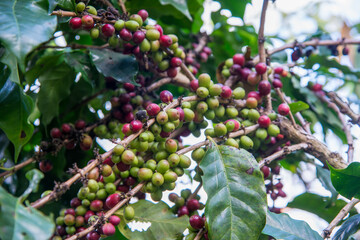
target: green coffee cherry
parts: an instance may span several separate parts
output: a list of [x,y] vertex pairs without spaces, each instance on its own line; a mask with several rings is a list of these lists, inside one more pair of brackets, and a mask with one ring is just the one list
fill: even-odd
[[209,94],[209,90],[207,88],[203,87],[199,87],[196,91],[196,94],[201,98],[206,98]]
[[162,174],[166,173],[170,168],[170,165],[168,161],[166,160],[162,160],[158,162],[157,166],[156,171]]
[[125,26],[125,22],[124,21],[120,19],[121,20],[117,20],[114,25],[114,28],[117,30],[115,31],[119,31],[122,30]]
[[227,134],[227,130],[226,126],[222,123],[218,123],[220,124],[216,124],[214,128],[215,134],[218,137],[223,136]]
[[198,79],[199,87],[203,87],[208,88],[210,87],[211,78],[209,74],[203,73],[204,74],[200,74]]
[[237,148],[239,148],[239,144],[238,143],[235,139],[231,138],[229,138],[225,141],[225,145],[231,146]]
[[269,135],[273,137],[276,137],[280,132],[280,130],[278,126],[273,124],[270,124],[270,125],[267,130]]
[[152,180],[152,183],[156,186],[161,186],[164,182],[164,178],[162,174],[160,173],[154,173],[151,180]]
[[246,136],[241,136],[240,140],[240,144],[242,148],[247,149],[252,149],[254,144],[250,137]]
[[191,155],[192,159],[199,163],[203,158],[205,154],[205,150],[203,148],[199,148],[195,150],[194,150]]
[[125,207],[124,210],[124,216],[126,220],[132,220],[135,216],[135,212],[133,208],[134,207],[132,207],[129,205]]
[[245,94],[245,90],[241,87],[238,87],[234,89],[232,93],[232,95],[234,99],[242,99],[244,98],[246,93]]

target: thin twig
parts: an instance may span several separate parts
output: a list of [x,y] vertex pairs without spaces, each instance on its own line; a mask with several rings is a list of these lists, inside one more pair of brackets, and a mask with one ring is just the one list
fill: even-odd
[[188,201],[196,197],[198,193],[202,187],[202,183],[201,181],[195,190],[189,197],[187,200]]
[[[299,42],[295,41],[290,43],[287,43],[282,46],[267,51],[267,56],[270,56],[278,52],[282,51],[286,49],[291,49],[295,47],[296,46],[300,46],[304,47],[309,46],[315,46],[313,47],[320,46],[324,46],[343,45],[356,45],[360,44],[360,39],[351,39],[331,40],[324,40],[314,39],[312,40],[303,42]],[[258,55],[253,59],[254,63],[258,63],[260,59]]]
[[350,106],[339,98],[335,92],[330,92],[326,94],[330,97],[330,98],[339,108],[342,113],[345,114],[350,117],[352,121],[354,124],[358,124],[360,127],[360,117],[358,114],[354,113]]
[[0,179],[10,174],[12,174],[24,167],[36,161],[35,158],[29,158],[29,159],[23,162],[12,167],[11,169],[0,174]]
[[113,8],[115,7],[107,0],[98,0],[108,7]]
[[205,232],[206,231],[202,228],[197,234],[195,238],[193,239],[196,240],[200,240]]
[[195,49],[194,50],[195,53],[198,54],[201,52],[206,45],[207,44],[208,36],[206,35],[204,35],[200,37],[199,42]]
[[286,146],[284,147],[279,151],[278,151],[271,155],[265,158],[261,161],[259,162],[259,166],[260,168],[267,164],[269,164],[273,161],[284,155],[286,155],[298,150],[308,148],[308,144],[306,143],[301,143],[290,146]]
[[360,200],[355,198],[354,198],[342,208],[338,214],[324,230],[323,229],[322,235],[323,239],[328,238],[333,230],[337,225],[349,212],[356,204],[360,202]]
[[[54,15],[62,17],[74,17],[78,16],[75,12],[59,10],[55,11],[54,11],[49,15]],[[117,21],[115,20],[108,20],[101,17],[95,15],[89,14],[89,15],[93,17],[93,19],[99,22],[106,23],[113,23],[113,24]]]
[[123,12],[123,13],[127,14],[127,11],[124,3],[123,0],[118,0],[118,2]]
[[330,101],[327,97],[322,95],[318,95],[318,96],[321,100],[322,101],[327,104],[329,108],[333,109],[337,114],[339,119],[340,120],[342,125],[342,129],[344,132],[346,136],[348,145],[348,149],[347,153],[348,157],[348,163],[350,163],[353,161],[354,149],[353,142],[353,138],[350,129],[350,127],[344,116],[336,104]]
[[[267,64],[266,63],[266,53],[264,43],[265,43],[264,30],[265,24],[266,12],[269,0],[264,0],[263,3],[261,14],[260,24],[258,36],[258,47],[260,62]],[[272,110],[272,106],[271,91],[266,97],[266,101],[265,106],[266,104],[266,108],[265,112],[269,114]],[[264,80],[268,80],[268,75],[267,71],[262,75],[262,79]]]

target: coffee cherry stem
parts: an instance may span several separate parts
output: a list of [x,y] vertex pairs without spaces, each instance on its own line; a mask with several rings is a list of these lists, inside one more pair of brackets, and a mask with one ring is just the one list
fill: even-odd
[[284,155],[286,155],[298,150],[305,149],[306,149],[310,146],[306,143],[298,143],[300,144],[295,144],[290,146],[286,146],[281,149],[283,150],[278,151],[271,155],[265,158],[261,161],[259,163],[259,167],[261,168],[264,166],[269,164],[273,161]]
[[204,234],[205,232],[204,228],[201,228],[203,229],[199,229],[201,230],[199,231],[194,239],[195,240],[200,240]]
[[202,187],[202,183],[201,181],[193,193],[188,197],[187,201],[188,201],[194,198],[198,195],[198,193]]

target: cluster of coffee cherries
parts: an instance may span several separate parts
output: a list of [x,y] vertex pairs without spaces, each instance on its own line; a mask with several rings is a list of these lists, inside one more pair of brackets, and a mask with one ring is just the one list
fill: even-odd
[[[84,7],[77,7],[79,13],[85,10],[89,14],[85,14],[81,17],[75,17],[70,20],[69,24],[72,29],[78,29],[83,28],[90,31],[90,36],[93,38],[98,38],[100,34],[100,29],[103,37],[107,38],[110,46],[116,48],[122,48],[124,54],[133,54],[140,59],[145,53],[153,62],[156,65],[159,72],[167,72],[168,77],[175,77],[178,71],[177,68],[181,65],[185,55],[183,48],[179,47],[177,36],[173,34],[165,35],[161,26],[157,24],[155,25],[151,25],[147,24],[148,12],[145,10],[141,10],[136,14],[132,14],[126,20],[120,19],[117,20],[113,23],[99,24],[95,25],[95,22],[92,16],[97,14],[96,9],[85,7],[84,3],[77,3]],[[169,53],[170,49],[172,52],[171,57]]]
[[193,49],[188,49],[186,54],[185,63],[189,70],[195,75],[197,74],[200,68],[200,64],[199,61],[203,63],[207,62],[212,53],[212,51],[208,46],[204,46],[200,52],[198,53],[194,51],[198,46],[198,43],[193,43],[192,45]]
[[[57,128],[51,128],[50,135],[53,141],[46,142],[42,142],[40,148],[42,153],[48,153],[52,152],[53,153],[58,151],[64,145],[66,149],[74,149],[78,144],[82,150],[85,151],[89,150],[92,146],[93,142],[92,138],[84,131],[86,126],[86,122],[82,120],[78,120],[75,124],[67,123],[62,124],[61,129]],[[47,160],[41,160],[39,163],[39,169],[43,172],[48,172],[52,170],[53,166],[51,162]]]
[[[169,200],[175,204],[171,209],[173,213],[180,217],[184,215],[189,215],[189,233],[185,239],[188,240],[193,240],[196,236],[199,230],[205,227],[205,221],[206,221],[204,216],[200,216],[198,210],[202,210],[205,206],[199,202],[201,196],[197,195],[193,198],[189,198],[192,194],[190,189],[182,189],[180,196],[172,192],[169,196]],[[205,239],[208,239],[207,232],[203,235]]]

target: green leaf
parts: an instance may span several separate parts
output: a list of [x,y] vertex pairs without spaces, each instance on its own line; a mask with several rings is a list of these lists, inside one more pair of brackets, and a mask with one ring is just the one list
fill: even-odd
[[134,77],[138,71],[138,64],[135,58],[131,56],[119,53],[106,49],[98,50],[94,49],[90,51],[91,53],[92,60],[98,71],[106,77],[112,77],[118,81],[123,83],[126,82],[131,82],[137,85],[138,84],[134,81]]
[[347,166],[349,167],[342,169],[336,169],[329,165],[328,164],[331,174],[331,180],[333,185],[337,191],[339,193],[349,199],[353,198],[351,197],[360,198],[360,163],[358,162],[354,162]]
[[0,220],[0,238],[5,240],[28,240],[49,239],[52,235],[55,226],[51,218],[44,215],[36,209],[32,208],[29,209],[24,207],[19,200],[14,197],[5,190],[0,185],[0,205],[1,209]]
[[323,187],[330,191],[332,196],[331,197],[330,205],[336,201],[338,194],[336,190],[331,183],[330,172],[329,170],[322,167],[318,165],[316,165],[316,175],[320,182],[322,183]]
[[232,0],[221,0],[217,1],[220,2],[222,9],[229,9],[234,17],[239,17],[243,19],[246,6],[249,3],[251,3],[251,0],[240,0],[236,1]]
[[21,69],[25,70],[25,56],[39,44],[48,40],[52,35],[55,30],[57,23],[55,16],[49,16],[46,10],[28,0],[9,0],[5,1],[0,1],[0,40],[3,44],[11,53],[15,55],[19,63]]
[[39,191],[38,190],[38,187],[41,180],[42,179],[44,178],[44,174],[40,171],[37,169],[32,169],[25,174],[26,178],[29,180],[29,184],[27,188],[23,193],[19,199],[20,202],[22,202],[28,197],[30,193]]
[[129,239],[125,237],[119,230],[119,228],[116,228],[116,231],[114,235],[107,237],[101,239],[103,240],[127,240]]
[[70,88],[75,78],[75,73],[67,64],[63,63],[55,67],[47,69],[48,70],[38,77],[41,84],[40,90],[38,96],[38,100],[37,105],[42,114],[42,123],[47,126],[55,116],[56,118],[59,114],[59,103],[64,99],[68,97],[70,93]]
[[277,239],[290,240],[322,240],[323,238],[315,231],[311,229],[309,225],[305,222],[300,220],[296,220],[292,219],[289,215],[284,213],[278,214],[273,213],[268,210],[266,221],[266,225],[262,232],[263,233],[271,236]]
[[302,101],[298,101],[296,102],[290,103],[289,106],[292,113],[292,114],[296,114],[296,113],[304,110],[309,109],[309,105]]
[[89,55],[81,51],[74,51],[70,52],[66,52],[65,55],[65,59],[64,57],[65,62],[77,72],[80,72],[85,80],[93,86],[94,85],[89,76],[90,71],[91,72]]
[[74,11],[76,6],[75,0],[56,0],[57,4],[61,9]]
[[[306,192],[294,198],[292,202],[288,203],[287,207],[300,209],[314,214],[318,216],[328,222],[331,222],[345,205],[348,204],[343,200],[338,199],[331,203],[331,197],[325,197],[312,193]],[[351,216],[358,213],[355,208],[350,211]]]
[[18,62],[15,55],[11,53],[8,49],[6,49],[4,54],[1,59],[1,62],[5,64],[11,69],[10,80],[18,84],[20,84],[19,74],[18,69]]
[[30,139],[33,133],[34,128],[32,124],[28,120],[28,119],[34,107],[33,101],[30,97],[25,95],[22,89],[18,85],[7,78],[6,70],[3,70],[3,79],[0,79],[0,117],[0,127],[5,133],[10,141],[14,144],[15,150],[15,154],[14,158],[16,162],[21,149],[23,145],[27,143]]
[[199,165],[205,174],[202,177],[204,188],[207,194],[208,198],[205,209],[205,214],[208,224],[208,228],[210,239],[224,240],[239,239],[258,239],[265,224],[267,204],[266,195],[263,177],[256,160],[250,153],[243,149],[237,149],[229,146],[213,144],[209,149]]
[[123,216],[123,209],[118,210],[115,214],[122,218],[119,227],[120,232],[129,239],[144,240],[172,239],[177,239],[176,237],[182,234],[187,227],[189,219],[188,216],[183,216],[179,218],[175,215],[169,210],[169,206],[165,203],[161,201],[156,204],[145,200],[141,200],[131,205],[135,211],[135,216],[134,220],[138,222],[142,222],[151,223],[151,226],[145,231],[136,231],[132,232],[126,224],[126,221]]
[[187,3],[186,0],[159,0],[162,5],[171,5],[175,7],[175,8],[181,12],[190,20],[192,20],[192,18],[188,9]]
[[333,238],[333,240],[346,240],[359,229],[360,223],[360,214],[358,214],[356,215],[351,217],[344,222],[339,229],[335,234]]

